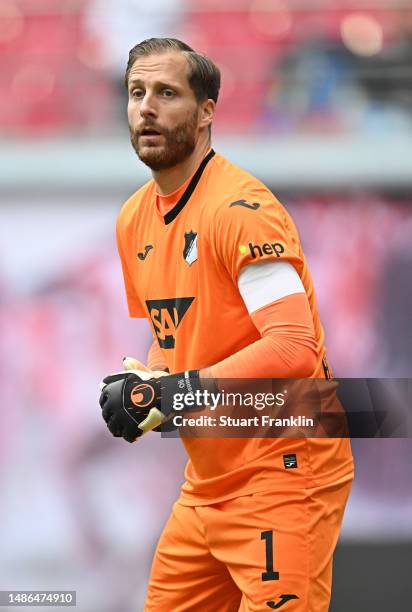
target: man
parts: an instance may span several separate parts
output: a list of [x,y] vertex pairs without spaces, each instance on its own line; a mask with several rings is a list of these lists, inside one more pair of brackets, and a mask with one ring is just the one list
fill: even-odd
[[[143,433],[158,426],[164,417],[157,409],[167,410],[174,392],[202,389],[207,379],[328,377],[323,331],[318,316],[313,286],[296,228],[286,210],[263,184],[213,151],[210,145],[211,127],[220,85],[220,72],[210,60],[176,39],[149,39],[131,49],[126,74],[131,141],[139,159],[151,168],[153,177],[124,204],[117,223],[117,237],[131,317],[148,317],[155,335],[147,367],[129,360],[125,365],[137,371],[106,377],[101,398],[103,415],[112,434],[132,442]],[[160,612],[233,612],[284,608],[291,611],[322,612],[329,608],[332,558],[353,475],[353,463],[348,439],[229,439],[184,437],[184,443],[189,456],[184,485],[159,542],[152,567],[145,610]]]

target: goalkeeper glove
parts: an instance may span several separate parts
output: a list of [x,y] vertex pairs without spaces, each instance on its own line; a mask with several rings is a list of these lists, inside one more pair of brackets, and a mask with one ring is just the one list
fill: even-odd
[[102,415],[111,433],[116,437],[122,437],[129,442],[133,442],[144,433],[159,427],[165,420],[173,414],[173,397],[175,393],[194,393],[202,388],[200,384],[199,372],[196,370],[170,375],[164,373],[160,378],[155,378],[152,371],[132,370],[108,376],[102,380],[101,394],[99,402],[102,409]]

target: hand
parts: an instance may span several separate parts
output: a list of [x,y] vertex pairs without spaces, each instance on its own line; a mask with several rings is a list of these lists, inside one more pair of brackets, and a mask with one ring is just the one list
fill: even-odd
[[138,437],[160,425],[164,418],[160,409],[161,405],[161,393],[160,384],[152,375],[150,371],[137,370],[123,372],[107,376],[103,380],[101,384],[101,393],[99,402],[102,409],[102,415],[111,433],[116,437],[122,437],[129,442],[134,442]]
[[[151,370],[140,361],[132,357],[123,357],[123,367],[125,371],[132,372],[136,374],[144,380],[147,380],[151,378],[158,378],[162,376],[167,376],[168,372],[157,370],[155,371]],[[106,384],[104,381],[101,381],[99,387],[101,392]],[[125,372],[118,372],[114,374],[122,374]]]
[[162,431],[159,426],[166,421],[165,426],[167,430],[171,430],[167,425],[171,425],[173,430],[173,399],[175,393],[191,393],[202,389],[198,371],[193,371],[170,375],[164,372],[160,372],[159,377],[155,378],[152,372],[138,361],[128,357],[124,367],[137,366],[145,369],[134,369],[110,375],[104,378],[100,386],[101,394],[99,402],[102,409],[102,416],[112,434],[116,437],[122,437],[129,442],[133,442],[144,433],[151,430]]

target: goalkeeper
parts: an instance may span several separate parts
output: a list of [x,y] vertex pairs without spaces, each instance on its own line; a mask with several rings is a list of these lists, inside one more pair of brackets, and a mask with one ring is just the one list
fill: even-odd
[[[220,85],[220,72],[211,60],[176,39],[150,39],[137,44],[130,52],[126,73],[130,138],[139,159],[151,169],[152,178],[127,200],[119,214],[116,231],[130,317],[147,317],[155,335],[147,367],[127,359],[124,372],[104,378],[100,400],[103,418],[112,434],[131,442],[170,419],[170,399],[174,393],[202,389],[206,381],[233,378],[324,378],[329,376],[322,325],[319,318],[313,284],[297,230],[288,212],[264,184],[211,149],[211,131]],[[145,612],[198,612],[252,612],[284,607],[291,612],[326,612],[329,608],[333,555],[353,477],[353,464],[349,440],[336,438],[232,439],[181,437],[189,457],[182,489],[157,546],[149,582]]]

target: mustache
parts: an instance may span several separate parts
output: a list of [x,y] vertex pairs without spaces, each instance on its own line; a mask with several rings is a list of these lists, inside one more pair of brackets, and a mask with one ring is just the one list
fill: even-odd
[[135,132],[135,135],[139,136],[143,135],[146,131],[154,131],[160,134],[164,134],[164,130],[158,126],[154,124],[147,124],[135,129],[134,134]]

